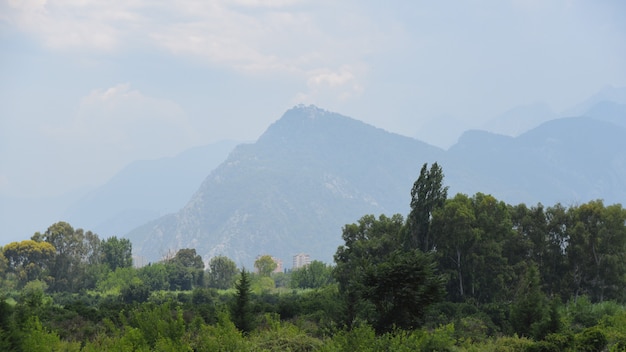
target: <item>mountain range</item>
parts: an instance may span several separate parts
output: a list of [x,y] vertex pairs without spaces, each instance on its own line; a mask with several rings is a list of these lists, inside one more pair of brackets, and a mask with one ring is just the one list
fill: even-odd
[[348,117],[312,106],[298,106],[286,112],[254,143],[221,142],[192,149],[173,157],[132,162],[105,184],[90,191],[45,199],[0,199],[0,217],[6,234],[23,234],[24,223],[33,227],[33,232],[58,220],[69,221],[73,226],[93,230],[102,237],[125,236],[132,240],[135,252],[147,261],[155,261],[175,249],[195,247],[205,260],[220,253],[250,268],[256,255],[268,253],[283,259],[288,268],[292,254],[307,252],[315,259],[332,262],[332,256],[341,241],[341,227],[367,214],[408,214],[411,188],[423,163],[440,162],[450,194],[483,192],[509,203],[570,205],[601,198],[607,203],[622,203],[626,196],[626,89],[609,87],[558,116],[545,104],[539,103],[518,107],[497,116],[475,130],[459,132],[460,124],[449,125],[451,145],[446,151],[416,139],[390,133]]
[[228,255],[239,264],[250,267],[257,255],[270,254],[283,260],[287,267],[291,256],[301,252],[309,253],[313,259],[329,262],[341,240],[341,226],[356,221],[365,214],[408,214],[410,191],[423,163],[440,162],[451,194],[484,192],[511,204],[523,202],[531,205],[541,202],[550,206],[558,202],[568,205],[600,198],[609,203],[621,202],[626,196],[626,129],[611,118],[580,117],[551,120],[516,137],[475,130],[466,132],[452,148],[444,150],[414,139],[387,132],[348,117],[312,106],[298,106],[289,110],[254,143],[238,145],[223,163],[213,170],[182,209],[141,226],[128,233],[136,253],[151,261],[157,260],[168,252],[182,248],[195,248],[206,260],[216,255]]

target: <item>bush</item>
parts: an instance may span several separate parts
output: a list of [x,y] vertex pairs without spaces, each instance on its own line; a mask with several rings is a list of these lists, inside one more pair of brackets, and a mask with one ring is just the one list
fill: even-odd
[[576,351],[585,351],[592,352],[601,351],[607,346],[608,342],[607,338],[603,331],[598,327],[594,327],[586,329],[580,333],[575,336],[576,346]]

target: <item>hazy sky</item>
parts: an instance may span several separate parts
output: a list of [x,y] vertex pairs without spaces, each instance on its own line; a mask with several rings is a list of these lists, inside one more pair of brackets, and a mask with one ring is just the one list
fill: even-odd
[[298,103],[312,104],[347,115],[393,132],[414,136],[422,124],[444,114],[477,124],[513,107],[543,101],[557,112],[583,100],[607,85],[626,86],[626,6],[624,1],[496,0],[445,1],[205,0],[175,1],[138,0],[0,0],[0,195],[23,196],[53,195],[103,182],[132,160],[174,155],[187,148],[223,139],[254,140],[287,109]]

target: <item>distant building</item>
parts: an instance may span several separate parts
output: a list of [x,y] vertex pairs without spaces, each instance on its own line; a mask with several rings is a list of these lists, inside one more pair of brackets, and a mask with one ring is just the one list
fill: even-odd
[[282,273],[283,271],[283,264],[282,260],[278,258],[272,257],[272,258],[277,265],[275,270],[272,272],[277,273]]
[[300,253],[298,254],[293,256],[293,264],[292,269],[297,269],[305,266],[310,264],[311,260],[310,259],[310,254]]
[[141,268],[147,265],[146,258],[143,256],[132,255],[133,263],[133,267],[137,268]]

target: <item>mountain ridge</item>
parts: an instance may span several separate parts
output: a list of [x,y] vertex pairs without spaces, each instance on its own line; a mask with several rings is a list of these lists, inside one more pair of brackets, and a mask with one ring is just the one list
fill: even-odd
[[[626,131],[610,122],[585,117],[560,119],[547,122],[517,137],[510,137],[484,131],[467,131],[455,146],[446,151],[417,140],[388,132],[348,117],[311,106],[296,106],[275,121],[256,142],[237,146],[225,161],[209,174],[187,204],[179,211],[136,229],[128,234],[138,252],[156,261],[166,251],[194,247],[207,260],[214,255],[228,255],[242,265],[251,266],[256,255],[270,253],[288,262],[289,256],[302,252],[310,253],[313,258],[329,262],[341,239],[341,227],[367,214],[408,214],[410,191],[423,163],[440,162],[452,194],[484,192],[511,203],[528,202],[528,204],[584,201],[604,195],[610,201],[626,198],[625,169]],[[564,157],[571,150],[576,151],[573,156]]]
[[[226,253],[240,262],[249,264],[256,255],[264,252],[280,252],[283,257],[303,251],[312,253],[315,257],[330,261],[335,248],[339,243],[341,227],[350,219],[354,219],[373,210],[378,213],[405,212],[409,203],[409,191],[415,174],[421,166],[417,161],[404,165],[392,160],[393,170],[405,169],[402,176],[404,187],[397,186],[397,175],[390,174],[388,170],[378,167],[388,155],[387,150],[415,150],[433,160],[443,151],[419,141],[393,134],[344,116],[317,108],[300,106],[289,110],[254,143],[237,146],[228,159],[208,176],[186,206],[163,223],[154,223],[128,234],[140,251],[149,252],[153,259],[156,254],[138,233],[148,230],[158,234],[171,233],[177,244],[193,242],[191,238],[204,238],[213,241],[211,248],[201,245],[200,252],[206,257]],[[242,236],[255,243],[261,253],[250,254],[231,249],[237,246]],[[300,236],[308,239],[309,246],[296,248],[300,244],[292,239],[292,233],[305,233]],[[358,151],[368,153],[368,160],[351,157]],[[327,237],[328,245],[316,243],[315,237]],[[238,192],[245,192],[239,197],[225,196]],[[259,212],[267,215],[270,219],[260,217]],[[312,110],[316,114],[314,119],[310,119]],[[246,181],[248,176],[256,183]],[[241,229],[243,223],[248,227]]]

